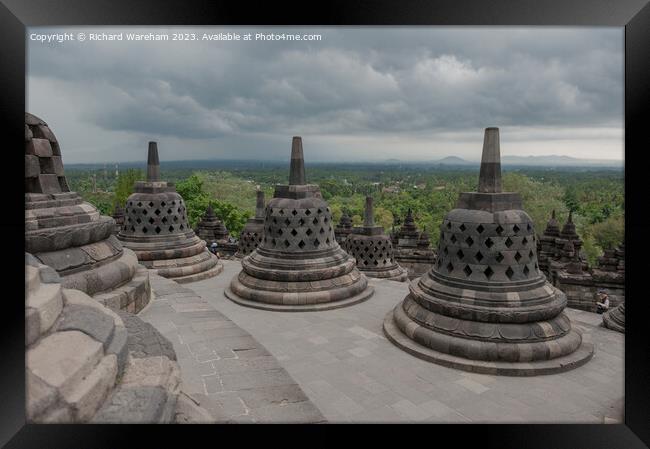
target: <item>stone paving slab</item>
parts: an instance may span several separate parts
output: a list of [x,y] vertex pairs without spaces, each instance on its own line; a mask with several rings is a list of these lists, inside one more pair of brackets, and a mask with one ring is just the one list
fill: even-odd
[[[382,330],[383,318],[408,292],[408,284],[382,280],[369,280],[375,289],[373,297],[362,303],[342,309],[315,312],[293,313],[272,312],[242,307],[225,298],[223,291],[242,266],[236,261],[224,261],[224,272],[216,278],[191,284],[190,288],[217,310],[262,343],[302,389],[329,422],[347,422],[516,423],[523,422],[546,423],[623,423],[624,385],[624,335],[601,326],[601,315],[567,308],[567,313],[574,323],[595,346],[595,356],[583,366],[564,373],[523,378],[477,374],[448,368],[418,359],[399,349],[386,339]],[[283,388],[280,381],[268,381],[276,386],[267,386],[264,395],[272,395],[276,388]],[[249,410],[249,416],[258,417],[267,416],[262,412],[255,414]],[[295,410],[308,416],[308,410]]]
[[[180,366],[184,392],[193,401],[209,412],[213,422],[246,422],[250,423],[285,422],[317,423],[326,421],[323,415],[293,379],[273,356],[250,334],[213,307],[210,303],[185,286],[152,273],[150,279],[154,300],[138,315],[142,320],[152,325],[172,343]],[[206,415],[200,420],[205,423]]]

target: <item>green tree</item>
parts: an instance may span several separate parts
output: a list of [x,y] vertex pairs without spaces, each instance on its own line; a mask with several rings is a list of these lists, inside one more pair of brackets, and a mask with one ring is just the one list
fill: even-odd
[[128,197],[133,193],[135,184],[137,181],[141,181],[145,179],[144,172],[139,169],[128,169],[127,171],[120,174],[117,180],[113,202],[113,208],[117,205],[124,206]]
[[114,208],[114,203],[112,199],[113,195],[102,192],[101,193],[86,193],[83,197],[84,199],[93,205],[99,210],[102,215],[112,216]]
[[194,229],[205,213],[209,205],[211,204],[216,214],[224,223],[231,234],[236,236],[240,233],[250,214],[251,213],[242,211],[232,204],[211,198],[209,194],[203,188],[204,182],[198,174],[193,174],[185,180],[179,182],[176,186],[177,192],[184,198],[189,223]]
[[563,198],[566,208],[570,211],[580,211],[580,202],[576,190],[573,186],[569,186],[571,187],[566,188]]
[[386,232],[389,232],[392,226],[393,220],[393,214],[389,210],[382,207],[374,207],[374,217],[376,225],[382,226]]
[[623,217],[610,217],[603,221],[595,224],[591,226],[590,232],[598,246],[603,249],[610,249],[615,247],[623,241],[624,235],[624,222]]

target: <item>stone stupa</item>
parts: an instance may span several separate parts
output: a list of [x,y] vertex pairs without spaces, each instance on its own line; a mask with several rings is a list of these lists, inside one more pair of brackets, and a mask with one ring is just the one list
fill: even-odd
[[616,307],[608,311],[603,314],[603,325],[608,328],[625,334],[625,302],[623,302]]
[[603,323],[605,327],[620,332],[625,333],[625,245],[624,241],[618,248],[605,250],[604,255],[598,258],[598,266],[593,269],[593,276],[598,288],[603,289],[608,292],[611,303],[618,305],[603,314]]
[[397,262],[407,270],[409,278],[413,279],[426,273],[432,267],[436,260],[435,252],[430,248],[428,236],[426,232],[420,233],[416,225],[412,214],[412,210],[409,208],[403,223],[400,227],[399,231],[394,234],[394,256]]
[[215,213],[210,203],[205,213],[197,225],[195,232],[198,237],[205,240],[208,246],[213,243],[227,240],[229,236],[228,230],[224,224]]
[[180,283],[190,282],[215,276],[223,270],[223,265],[216,256],[210,253],[206,247],[206,243],[196,235],[188,224],[184,200],[176,191],[173,183],[160,180],[160,166],[156,142],[149,142],[147,169],[147,180],[136,182],[133,194],[128,197],[125,207],[125,220],[124,225],[118,236],[122,244],[135,252],[140,263],[160,275]]
[[265,206],[264,192],[258,188],[256,195],[256,205],[255,216],[248,219],[240,235],[238,243],[238,250],[235,256],[239,258],[249,255],[259,246],[264,236],[264,228]]
[[267,205],[264,223],[264,237],[256,250],[242,260],[242,271],[231,282],[225,293],[228,298],[242,305],[269,310],[296,311],[323,310],[347,306],[363,301],[372,295],[373,289],[368,284],[367,278],[356,268],[355,260],[344,251],[336,241],[330,208],[322,198],[319,186],[306,183],[302,143],[301,137],[294,137],[292,143],[289,185],[276,185],[274,196]]
[[498,128],[487,128],[485,132],[478,191],[461,193],[456,207],[445,216],[441,225],[440,250],[436,264],[429,272],[409,285],[410,294],[385,317],[384,331],[389,340],[405,351],[425,360],[450,367],[479,373],[522,376],[547,374],[565,371],[582,365],[592,357],[594,349],[591,343],[583,341],[581,332],[574,327],[564,311],[567,301],[563,293],[548,283],[538,267],[534,228],[530,216],[523,210],[520,194],[512,192],[502,192]]
[[335,228],[335,237],[339,245],[343,245],[348,236],[352,233],[353,226],[352,221],[348,213],[344,211],[341,217],[339,222]]
[[367,195],[364,217],[364,223],[362,227],[355,227],[345,240],[344,247],[347,253],[356,259],[358,269],[368,277],[393,280],[402,282],[408,280],[408,272],[396,262],[393,256],[393,247],[389,236],[384,233],[383,227],[375,225],[373,203],[373,198]]
[[552,214],[542,235],[537,239],[537,248],[539,269],[544,272],[546,276],[550,278],[550,262],[557,254],[555,243],[560,234],[560,230],[559,225],[556,219],[556,211],[553,209]]
[[45,121],[29,113],[25,113],[25,250],[36,258],[40,263],[50,266],[60,275],[63,288],[82,290],[99,302],[113,309],[123,309],[135,313],[142,309],[150,300],[149,276],[147,270],[139,264],[136,255],[130,250],[125,248],[113,234],[115,230],[115,219],[101,214],[92,204],[85,202],[79,194],[70,190],[65,176],[59,143]]
[[115,221],[115,229],[114,233],[117,234],[120,232],[124,224],[125,214],[124,208],[119,204],[115,204],[114,210],[112,216]]

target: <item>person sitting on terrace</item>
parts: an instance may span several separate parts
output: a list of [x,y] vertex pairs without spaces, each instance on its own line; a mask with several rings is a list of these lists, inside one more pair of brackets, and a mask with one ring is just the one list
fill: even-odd
[[598,293],[598,298],[599,298],[601,302],[596,302],[597,308],[597,313],[601,314],[608,310],[610,304],[609,300],[608,295],[604,290],[600,290]]

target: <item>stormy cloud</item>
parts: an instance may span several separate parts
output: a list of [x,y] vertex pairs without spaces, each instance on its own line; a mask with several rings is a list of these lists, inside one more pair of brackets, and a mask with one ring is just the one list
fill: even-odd
[[158,140],[162,158],[191,159],[221,158],[260,159],[287,158],[291,135],[302,135],[311,160],[432,160],[454,154],[472,160],[479,158],[483,127],[500,126],[503,155],[539,155],[558,154],[584,158],[623,159],[623,28],[361,27],[354,28],[224,27],[167,28],[69,27],[55,29],[30,28],[27,34],[60,32],[151,33],[235,33],[279,32],[321,34],[321,41],[180,41],[28,42],[28,110],[46,120],[60,139],[66,162],[132,161],[144,158],[147,140]]

